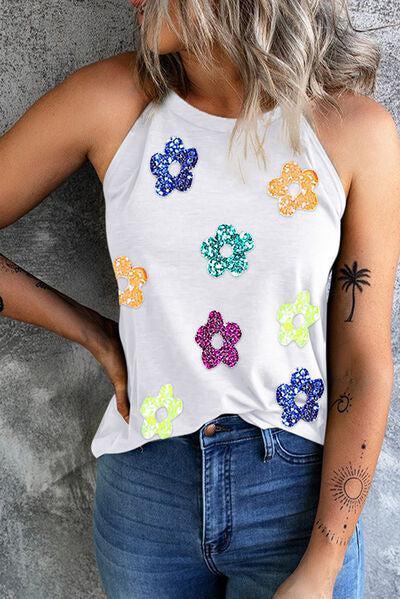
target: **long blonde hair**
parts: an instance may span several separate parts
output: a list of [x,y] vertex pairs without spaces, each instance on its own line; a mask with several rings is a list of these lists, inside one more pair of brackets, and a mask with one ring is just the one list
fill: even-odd
[[[300,118],[303,113],[313,126],[310,101],[318,101],[322,107],[334,106],[340,113],[336,95],[348,90],[365,95],[373,93],[380,56],[376,42],[352,26],[346,0],[217,0],[176,0],[179,17],[179,32],[168,14],[168,0],[149,0],[137,41],[136,66],[140,84],[147,95],[156,104],[161,102],[171,88],[184,97],[191,87],[178,54],[159,55],[157,51],[159,31],[165,22],[178,35],[183,45],[209,70],[218,69],[213,56],[212,47],[218,43],[237,67],[243,82],[244,97],[242,109],[232,134],[249,127],[260,115],[261,107],[267,102],[281,107],[286,134],[294,151],[301,151]],[[253,147],[260,152],[260,145],[253,142]]]

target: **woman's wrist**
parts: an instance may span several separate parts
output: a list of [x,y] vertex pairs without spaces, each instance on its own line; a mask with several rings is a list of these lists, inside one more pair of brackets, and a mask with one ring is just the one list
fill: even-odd
[[342,566],[346,550],[346,546],[333,543],[325,536],[314,530],[312,534],[306,551],[302,559],[302,561],[310,571],[310,573],[318,578],[318,576],[330,577],[331,576],[335,578],[339,572]]
[[115,342],[115,337],[113,327],[116,323],[88,307],[80,305],[76,306],[81,322],[77,333],[78,337],[76,341],[84,347],[96,357],[108,351]]

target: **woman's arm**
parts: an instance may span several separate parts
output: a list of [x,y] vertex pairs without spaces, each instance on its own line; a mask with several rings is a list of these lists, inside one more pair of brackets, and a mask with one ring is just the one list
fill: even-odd
[[367,106],[357,133],[354,172],[344,217],[341,248],[333,273],[329,307],[328,342],[329,407],[319,505],[308,551],[314,563],[324,561],[328,570],[331,563],[334,574],[341,567],[348,541],[352,534],[370,488],[385,432],[391,397],[393,372],[391,345],[391,321],[393,290],[400,245],[400,144],[395,125],[390,115],[376,104]]
[[[81,68],[36,101],[0,140],[0,228],[4,228],[28,212],[89,158],[100,176],[104,173],[121,139],[139,111],[140,105],[133,91],[133,79],[128,67],[131,55],[124,54]],[[115,387],[119,411],[126,420],[130,409],[126,394],[126,370],[118,333],[117,324],[44,283],[4,256],[0,254],[0,315],[40,326],[61,336],[79,343],[89,350],[105,368]]]
[[[328,371],[329,405],[319,502],[316,517],[308,548],[293,578],[277,597],[291,597],[291,592],[296,590],[298,598],[330,597],[336,577],[342,565],[348,542],[352,534],[370,488],[385,432],[392,390],[391,315],[394,283],[400,245],[400,144],[395,125],[390,115],[381,105],[361,97],[355,100],[338,136],[347,153],[345,161],[352,171],[350,189],[342,225],[342,237],[340,251],[333,270],[328,319]],[[309,589],[304,587],[304,594],[298,591],[300,578]]]
[[118,410],[123,418],[128,422],[129,414],[129,403],[126,386],[127,380],[125,359],[118,332],[118,323],[105,317],[94,310],[77,302],[72,298],[64,294],[40,280],[4,256],[0,254],[0,315],[39,326],[82,345],[95,357],[105,370],[115,388]]

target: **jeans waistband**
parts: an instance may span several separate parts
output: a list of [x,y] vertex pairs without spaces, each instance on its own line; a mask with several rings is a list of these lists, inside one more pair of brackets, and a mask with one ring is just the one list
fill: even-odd
[[206,422],[193,434],[196,438],[200,445],[201,449],[206,449],[213,446],[224,445],[243,441],[247,439],[261,437],[264,449],[263,460],[264,462],[273,457],[274,453],[274,436],[279,433],[282,429],[278,427],[267,428],[263,429],[246,421],[236,414],[223,414]]

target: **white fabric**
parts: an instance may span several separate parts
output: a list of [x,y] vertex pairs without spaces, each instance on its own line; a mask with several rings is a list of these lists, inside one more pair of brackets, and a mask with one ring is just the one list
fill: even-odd
[[[235,162],[227,157],[227,145],[236,120],[208,114],[193,107],[172,91],[160,107],[148,106],[127,134],[108,167],[103,184],[106,207],[106,231],[111,260],[123,255],[147,271],[148,279],[142,288],[144,300],[138,308],[120,304],[119,328],[128,368],[128,393],[131,405],[130,424],[126,423],[116,409],[115,394],[111,399],[92,442],[93,456],[128,451],[160,437],[144,438],[140,430],[144,420],[139,408],[147,396],[157,396],[163,384],[172,384],[175,397],[183,401],[183,410],[172,422],[172,436],[192,432],[222,413],[234,413],[260,428],[280,427],[319,443],[324,444],[327,410],[326,345],[327,285],[330,270],[339,248],[341,219],[347,199],[337,172],[308,122],[303,118],[300,128],[305,151],[295,156],[284,136],[280,106],[268,115],[271,122],[264,141],[268,161],[266,167],[260,166],[252,153],[242,167],[243,180]],[[202,242],[213,236],[220,224],[231,224],[240,232],[251,233],[255,247],[245,255],[250,267],[238,277],[226,272],[217,279],[208,273],[208,260],[199,252]],[[291,374],[298,368],[306,367],[313,379],[322,378],[325,384],[317,418],[311,422],[301,420],[289,429],[282,424],[282,408],[276,400],[276,388],[283,383],[290,384]],[[150,171],[150,156],[163,151],[170,136],[180,137],[186,148],[196,148],[198,155],[191,187],[186,191],[174,190],[163,198],[155,192],[156,177]],[[303,169],[313,169],[320,179],[315,188],[319,203],[313,211],[298,210],[291,216],[283,216],[278,209],[278,198],[268,195],[268,182],[280,175],[283,164],[292,159]],[[194,340],[198,328],[205,324],[212,309],[219,311],[225,321],[238,323],[243,335],[236,345],[240,360],[232,368],[222,364],[208,370],[201,360],[202,350]],[[294,302],[298,291],[310,290],[312,304],[320,307],[320,317],[309,329],[310,341],[302,348],[293,341],[285,346],[279,342],[277,312],[281,304]]]

